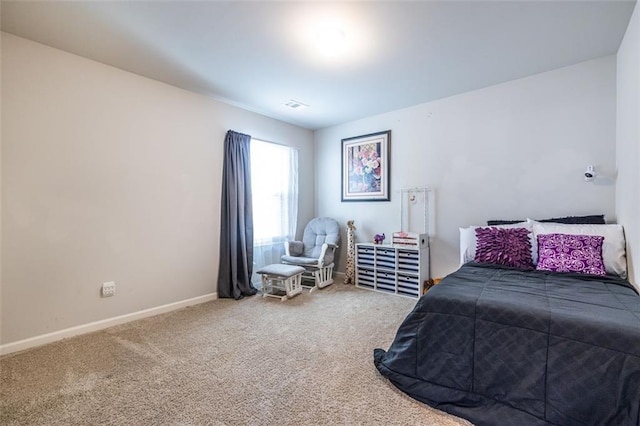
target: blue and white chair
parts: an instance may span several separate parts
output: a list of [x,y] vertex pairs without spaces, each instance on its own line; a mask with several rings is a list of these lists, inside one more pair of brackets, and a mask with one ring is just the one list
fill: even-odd
[[333,278],[334,256],[340,240],[340,230],[338,222],[331,218],[323,217],[312,219],[306,226],[303,233],[302,241],[289,241],[285,242],[285,255],[282,256],[282,262],[286,264],[300,266],[304,268],[303,279],[314,280],[314,285],[304,287],[319,288],[323,288],[333,283]]

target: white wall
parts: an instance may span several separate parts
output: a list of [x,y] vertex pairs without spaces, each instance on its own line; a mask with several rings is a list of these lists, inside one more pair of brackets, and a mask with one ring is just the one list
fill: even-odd
[[627,242],[628,262],[630,271],[629,280],[638,284],[638,271],[640,271],[640,120],[640,10],[637,4],[617,55],[617,137],[616,148],[618,173],[616,191],[616,212],[619,222],[624,225]]
[[[86,59],[3,33],[2,41],[2,277],[1,344],[5,344],[77,326],[216,292],[217,278],[223,143],[226,130],[231,129],[262,139],[299,147],[300,187],[313,188],[314,170],[312,132]],[[314,214],[314,200],[312,188],[300,192],[299,222],[304,225]],[[100,298],[99,289],[104,281],[116,281],[118,294],[112,298]]]
[[[344,225],[348,219],[356,219],[358,241],[370,241],[373,234],[383,232],[388,236],[400,228],[399,190],[406,187],[431,186],[436,190],[436,230],[431,247],[432,277],[440,277],[457,269],[459,260],[458,227],[484,223],[489,219],[543,218],[564,215],[604,213],[609,221],[614,221],[614,183],[603,178],[594,184],[583,181],[583,172],[587,164],[593,164],[600,173],[613,175],[615,167],[616,57],[610,56],[475,91],[321,130],[316,132],[316,205],[318,215],[335,217]],[[341,139],[391,129],[391,172],[392,202],[342,203],[340,190],[341,166]],[[337,270],[345,271],[345,253],[343,249]]]

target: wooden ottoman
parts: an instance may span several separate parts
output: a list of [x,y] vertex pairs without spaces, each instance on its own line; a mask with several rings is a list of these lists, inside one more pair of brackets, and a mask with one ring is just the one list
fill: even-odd
[[[276,297],[283,301],[302,292],[302,274],[305,270],[303,267],[284,264],[272,264],[261,268],[255,272],[262,275],[262,279],[263,297]],[[286,294],[282,296],[273,293],[274,290],[283,290]]]

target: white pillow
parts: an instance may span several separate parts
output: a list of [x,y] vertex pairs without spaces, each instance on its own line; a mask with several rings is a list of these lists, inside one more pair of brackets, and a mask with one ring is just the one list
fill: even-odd
[[[460,234],[460,265],[473,261],[475,259],[477,240],[475,230],[478,228],[487,228],[491,227],[502,228],[525,228],[531,231],[532,229],[532,224],[528,222],[519,222],[519,223],[504,225],[482,226],[472,226],[465,228],[459,228]],[[531,239],[533,244],[533,234],[531,234]],[[536,255],[537,260],[537,252]]]
[[542,234],[551,234],[556,233],[574,235],[596,235],[604,237],[602,248],[603,262],[607,273],[617,275],[625,279],[627,278],[627,273],[626,250],[624,232],[622,225],[616,224],[595,225],[589,224],[571,224],[543,223],[527,219],[533,226],[533,234],[535,243],[535,251],[537,256],[537,235]]

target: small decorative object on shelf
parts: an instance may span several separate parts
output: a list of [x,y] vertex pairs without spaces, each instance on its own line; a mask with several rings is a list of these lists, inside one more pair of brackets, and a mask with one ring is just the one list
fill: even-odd
[[412,247],[424,247],[428,242],[428,238],[427,234],[422,234],[411,232],[407,232],[401,231],[399,232],[394,232],[392,236],[392,244],[394,245]]
[[354,220],[348,220],[347,223],[347,264],[344,283],[347,284],[355,284],[355,237],[354,232],[356,229],[354,222]]
[[380,234],[376,234],[374,237],[374,243],[377,244],[382,244],[385,239],[386,238],[384,233]]

